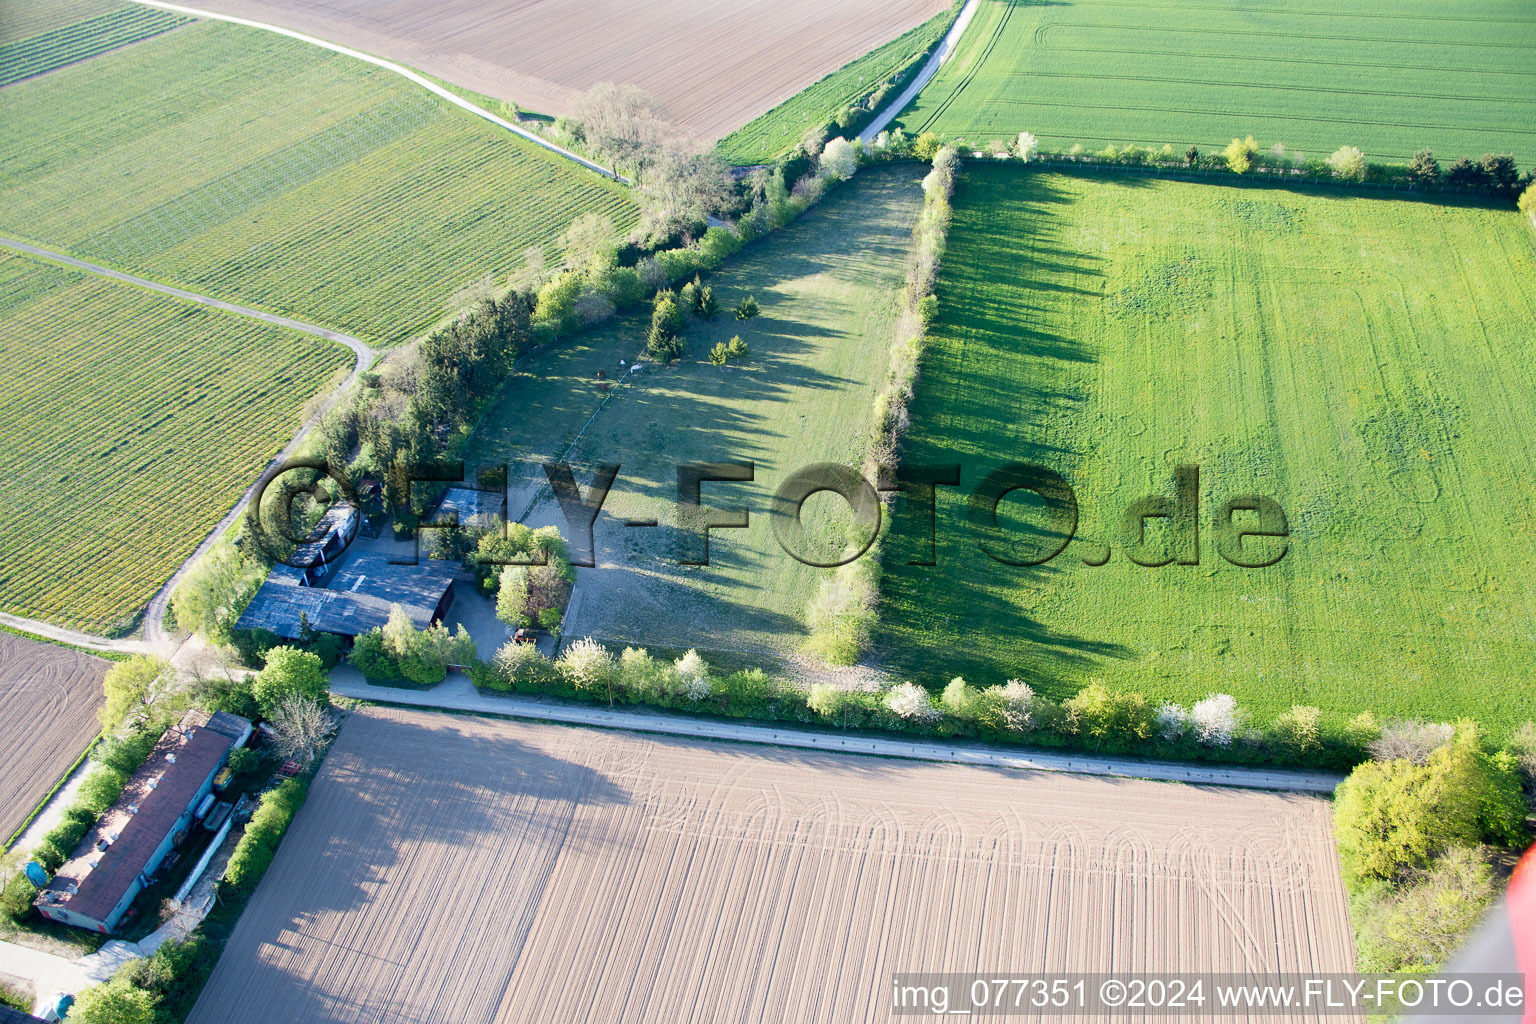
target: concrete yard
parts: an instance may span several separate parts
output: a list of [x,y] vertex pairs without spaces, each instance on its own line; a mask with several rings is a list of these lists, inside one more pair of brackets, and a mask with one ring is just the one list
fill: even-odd
[[884,1021],[892,973],[908,971],[1348,971],[1355,960],[1325,800],[1313,797],[781,750],[367,706],[350,717],[190,1019],[195,1024],[285,1021],[409,1024],[546,1021]]

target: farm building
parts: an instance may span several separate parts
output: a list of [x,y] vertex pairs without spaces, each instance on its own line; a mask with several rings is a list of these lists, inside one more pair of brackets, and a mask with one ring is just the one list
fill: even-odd
[[128,781],[118,801],[103,814],[72,855],[34,900],[41,914],[49,920],[109,934],[191,824],[197,804],[211,791],[215,774],[225,765],[231,751],[245,742],[253,730],[250,722],[234,714],[192,711],[162,736],[147,759]]
[[370,552],[355,552],[328,579],[318,582],[304,571],[285,566],[276,567],[237,620],[237,629],[263,629],[283,638],[299,639],[306,621],[311,629],[350,638],[386,624],[393,605],[400,605],[418,629],[442,620],[452,601],[451,586],[458,569],[449,563],[426,561],[416,565],[392,564],[386,555]]
[[291,557],[290,564],[284,567],[303,574],[308,584],[328,574],[332,563],[345,551],[357,532],[360,520],[358,509],[350,505],[335,503],[328,507],[313,532],[315,539],[297,547]]

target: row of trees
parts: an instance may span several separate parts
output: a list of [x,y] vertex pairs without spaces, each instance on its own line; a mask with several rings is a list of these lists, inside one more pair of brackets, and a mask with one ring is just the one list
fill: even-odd
[[[886,375],[872,405],[872,428],[864,465],[865,478],[874,478],[895,466],[900,443],[909,424],[908,405],[913,395],[927,333],[936,314],[937,302],[934,292],[952,213],[950,202],[959,165],[955,149],[945,146],[933,152],[931,172],[923,178],[924,204],[916,224],[890,350]],[[804,611],[809,633],[807,648],[811,655],[830,665],[852,665],[862,656],[873,636],[878,604],[880,550],[876,548],[824,578]],[[909,150],[906,139],[884,136],[876,152],[887,154]],[[922,136],[909,148],[927,150],[929,140]]]

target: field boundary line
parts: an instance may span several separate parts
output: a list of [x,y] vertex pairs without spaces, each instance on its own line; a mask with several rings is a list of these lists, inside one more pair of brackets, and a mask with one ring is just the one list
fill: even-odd
[[352,386],[373,361],[376,352],[367,344],[351,335],[216,299],[128,274],[9,238],[0,236],[0,246],[141,288],[290,329],[343,345],[354,353],[354,365],[347,377],[322,399],[286,445],[244,491],[237,502],[151,598],[144,611],[144,641],[99,637],[0,612],[0,621],[17,629],[85,647],[134,653],[166,647],[170,641],[161,624],[171,593],[191,568],[233,524],[277,469],[298,450],[299,446],[346,389]]
[[1141,761],[1008,750],[976,743],[941,743],[860,735],[846,736],[808,731],[777,724],[751,724],[649,712],[579,706],[512,695],[487,696],[478,692],[467,678],[455,675],[431,691],[409,691],[331,677],[332,694],[382,704],[489,714],[570,725],[615,729],[710,741],[741,742],[845,754],[857,754],[988,767],[1255,789],[1331,794],[1344,776],[1325,773],[1262,769],[1239,766],[1192,766],[1169,762]]
[[952,25],[916,76],[900,94],[859,133],[858,138],[867,147],[871,141],[895,119],[937,73],[939,69],[954,53],[962,36],[980,5],[980,0],[967,0],[964,7]]
[[[570,161],[574,162],[610,180],[629,185],[629,179],[520,127],[463,98],[403,65],[309,35],[268,23],[157,0],[134,0],[144,5],[205,19],[220,21],[272,32],[374,65],[397,74],[462,109]],[[979,0],[969,0],[973,5]]]

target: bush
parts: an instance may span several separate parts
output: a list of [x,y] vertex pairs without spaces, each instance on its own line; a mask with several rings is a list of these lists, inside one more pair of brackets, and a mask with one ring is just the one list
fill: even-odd
[[1414,872],[1398,890],[1376,888],[1356,901],[1354,916],[1358,922],[1359,970],[1367,972],[1431,972],[1441,967],[1465,941],[1497,898],[1498,889],[1486,856],[1478,848],[1456,847],[1421,871]]
[[235,776],[244,776],[252,774],[259,769],[262,757],[249,747],[238,747],[231,752],[227,765]]
[[79,804],[98,816],[114,804],[121,794],[129,776],[114,768],[104,765],[98,767],[85,778],[78,793]]
[[1371,756],[1380,761],[1406,760],[1419,765],[1427,764],[1431,753],[1451,740],[1455,730],[1450,723],[1427,723],[1414,719],[1396,719],[1389,722],[1367,746]]
[[557,674],[551,662],[532,644],[523,644],[508,642],[499,649],[493,659],[492,665],[502,685],[493,687],[498,689],[513,688],[536,688],[552,681]]
[[1431,150],[1426,149],[1415,153],[1409,166],[1408,177],[1411,183],[1422,186],[1436,184],[1440,177],[1440,167]]
[[858,164],[858,152],[854,146],[842,137],[837,137],[827,143],[820,156],[820,171],[823,176],[847,181],[856,172]]
[[1234,138],[1223,151],[1223,157],[1229,170],[1239,174],[1245,173],[1251,168],[1254,154],[1258,151],[1258,144],[1251,135],[1244,139]]
[[1197,741],[1206,746],[1229,747],[1241,725],[1241,717],[1235,698],[1226,694],[1212,694],[1193,705],[1189,718],[1191,733]]
[[1518,209],[1529,217],[1532,221],[1536,223],[1536,183],[1532,183],[1526,187],[1520,196],[1517,205]]
[[726,365],[728,358],[727,346],[722,342],[717,342],[710,350],[708,354],[708,360],[710,364],[719,367]]
[[729,358],[738,360],[746,358],[749,354],[749,348],[746,342],[742,339],[740,335],[734,335],[729,341],[726,346],[726,353]]
[[1454,846],[1470,846],[1490,837],[1506,843],[1523,843],[1525,808],[1518,768],[1510,754],[1489,755],[1482,750],[1477,726],[1465,721],[1459,724],[1451,741],[1434,749],[1422,765],[1406,758],[1362,763],[1338,788],[1335,809],[1335,830],[1342,864],[1348,877],[1394,880]]
[[746,320],[758,316],[760,311],[757,301],[753,295],[747,295],[736,308],[735,315],[737,320]]
[[590,638],[583,638],[571,644],[561,655],[556,664],[560,672],[576,691],[589,693],[602,692],[610,688],[614,678],[615,666],[613,656],[602,644]]
[[1355,146],[1342,146],[1327,158],[1327,163],[1334,176],[1339,179],[1358,182],[1364,181],[1367,168],[1363,152]]
[[151,993],[135,986],[127,973],[120,972],[106,983],[87,988],[82,991],[68,1014],[69,1024],[155,1024],[155,998]]
[[295,778],[286,780],[263,796],[230,858],[221,885],[226,892],[242,900],[251,895],[270,864],[283,837],[307,794],[308,780]]
[[1310,706],[1296,705],[1275,719],[1271,731],[1277,743],[1283,748],[1297,755],[1304,755],[1319,748],[1321,744],[1321,709]]
[[884,700],[885,706],[900,719],[917,724],[932,724],[938,721],[942,714],[933,704],[926,691],[921,687],[912,683],[901,683],[891,688],[887,693]]
[[982,691],[977,711],[979,721],[984,727],[999,731],[1027,732],[1035,728],[1037,695],[1027,684],[1017,679],[1009,679],[1005,685],[994,685]]
[[1067,731],[1095,738],[1097,749],[1106,738],[1117,743],[1145,740],[1154,733],[1154,716],[1145,696],[1134,692],[1111,690],[1101,680],[1094,680],[1062,704]]
[[538,612],[537,620],[540,627],[547,631],[554,632],[558,630],[562,621],[562,614],[559,609],[551,607],[542,609]]
[[39,890],[22,873],[18,873],[11,878],[0,892],[0,913],[14,921],[20,921],[32,912],[33,908],[32,902]]
[[251,690],[263,714],[268,716],[287,696],[299,696],[325,703],[328,699],[328,681],[320,658],[315,654],[290,646],[278,646],[269,651],[265,667],[256,676]]
[[913,141],[911,148],[911,153],[916,159],[926,162],[931,161],[941,148],[943,144],[938,135],[932,132],[924,132]]

